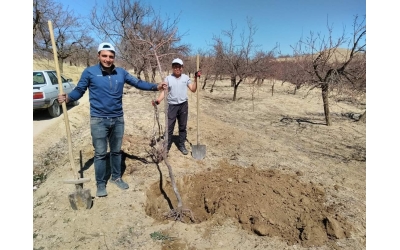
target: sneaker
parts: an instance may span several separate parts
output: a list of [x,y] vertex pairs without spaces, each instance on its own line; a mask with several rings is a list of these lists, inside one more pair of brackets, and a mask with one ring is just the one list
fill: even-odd
[[118,178],[114,180],[111,179],[110,182],[115,184],[121,189],[128,189],[129,187],[130,186],[121,179],[122,178]]
[[102,197],[107,196],[107,193],[105,184],[99,184],[98,186],[97,184],[97,189],[96,196],[98,197]]
[[178,149],[185,155],[189,154],[188,153],[187,148],[186,150],[185,146],[183,146]]

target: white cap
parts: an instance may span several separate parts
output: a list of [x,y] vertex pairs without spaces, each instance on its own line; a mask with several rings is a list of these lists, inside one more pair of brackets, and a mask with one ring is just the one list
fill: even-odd
[[181,65],[183,65],[183,61],[181,59],[177,58],[173,60],[172,63],[172,64],[177,63]]
[[115,50],[114,46],[109,43],[105,42],[101,43],[98,47],[98,52],[102,51],[100,50],[104,50],[113,51],[115,54]]

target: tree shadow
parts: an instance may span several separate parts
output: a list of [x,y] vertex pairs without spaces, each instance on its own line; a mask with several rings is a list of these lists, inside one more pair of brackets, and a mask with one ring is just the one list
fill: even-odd
[[[168,196],[164,189],[162,184],[164,180],[163,181],[163,176],[160,167],[159,162],[158,164],[155,157],[152,153],[148,152],[152,160],[153,161],[148,161],[147,159],[133,155],[127,153],[122,150],[121,151],[122,154],[121,159],[121,176],[125,173],[127,165],[126,166],[126,161],[127,159],[136,160],[141,162],[145,164],[154,163],[155,163],[159,174],[160,179],[159,184],[160,191],[164,198],[167,202],[170,209],[173,209],[173,206],[171,200]],[[88,170],[93,164],[94,167],[94,157],[93,157],[89,159],[84,163],[83,162],[82,155],[82,151],[80,151],[80,177],[83,178],[83,175],[84,171]],[[108,152],[106,156],[106,179],[109,179],[111,176],[111,174],[110,153]],[[179,139],[178,135],[175,139]]]
[[326,123],[316,122],[310,121],[309,119],[301,118],[296,118],[295,121],[299,124],[303,123],[307,123],[317,125],[326,125]]
[[[122,150],[121,151],[121,176],[125,173],[126,167],[126,159],[130,159],[139,161],[145,164],[151,163],[144,158],[143,158],[133,155],[127,153]],[[94,163],[94,157],[88,159],[83,165],[82,160],[82,151],[80,151],[80,163],[81,167],[79,172],[81,176],[82,179],[83,175],[83,172],[89,169]],[[109,151],[106,155],[106,179],[110,179],[111,173],[110,152]]]
[[80,178],[84,178],[83,177],[84,170],[85,171],[89,169],[92,164],[93,166],[94,161],[94,157],[93,157],[88,160],[83,164],[82,150],[80,150],[80,171],[79,169]]
[[179,147],[179,136],[177,135],[172,135],[172,144],[176,146],[178,149]]
[[322,125],[326,126],[326,123],[322,122],[315,122],[307,118],[298,118],[284,117],[280,119],[280,122],[285,124],[286,125],[287,125],[295,121],[300,125],[303,123],[307,123],[315,125]]
[[121,156],[121,177],[125,172],[127,167],[126,162],[127,159],[136,160],[141,162],[145,164],[147,164],[152,163],[147,160],[147,159],[139,157],[135,155],[132,155],[127,153],[122,150],[121,151],[122,155]]
[[[172,145],[173,143],[176,147],[177,148],[179,149],[179,136],[177,135],[173,135],[172,138]],[[186,138],[186,139],[185,141],[189,143],[190,147],[192,147],[192,143]]]
[[149,152],[148,152],[152,160],[152,162],[156,164],[157,169],[159,173],[160,180],[159,183],[159,187],[160,191],[164,198],[167,202],[170,209],[172,210],[173,208],[172,202],[171,201],[167,194],[163,188],[163,184],[162,186],[163,180],[163,176],[160,168],[159,163],[156,156],[153,153]]
[[[81,178],[83,178],[83,173],[87,170],[93,165],[94,167],[94,157],[88,159],[83,165],[82,152],[80,149],[80,168],[79,173]],[[111,175],[111,168],[110,159],[110,155],[109,151],[106,155],[106,179],[109,179]]]

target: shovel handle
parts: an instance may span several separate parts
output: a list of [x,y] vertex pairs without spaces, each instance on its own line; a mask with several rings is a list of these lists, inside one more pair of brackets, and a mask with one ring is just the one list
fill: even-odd
[[[199,144],[199,89],[200,91],[198,84],[197,80],[198,80],[196,75],[195,78],[196,76],[197,94],[197,144]],[[197,61],[196,59],[197,70],[196,70],[198,73],[199,69],[199,54],[197,54]]]
[[[78,179],[77,171],[74,164],[73,159],[72,148],[71,135],[69,122],[66,104],[65,102],[62,102],[62,106],[65,124],[68,142],[69,150],[69,157],[71,168],[73,172],[75,179]],[[64,93],[61,78],[60,71],[59,67],[57,54],[57,50],[54,37],[52,22],[49,19],[48,23],[51,39],[53,50],[54,60],[56,69],[57,77],[59,88],[59,93],[62,94]]]

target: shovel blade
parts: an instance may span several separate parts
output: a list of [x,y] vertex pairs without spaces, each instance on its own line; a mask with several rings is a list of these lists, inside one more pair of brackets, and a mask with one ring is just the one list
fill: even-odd
[[192,154],[193,158],[198,159],[200,160],[204,158],[206,154],[206,146],[204,145],[192,145]]
[[76,192],[69,194],[69,201],[72,208],[72,209],[76,210],[81,209],[90,209],[92,206],[92,198],[90,193],[90,189],[87,189],[77,188]]

